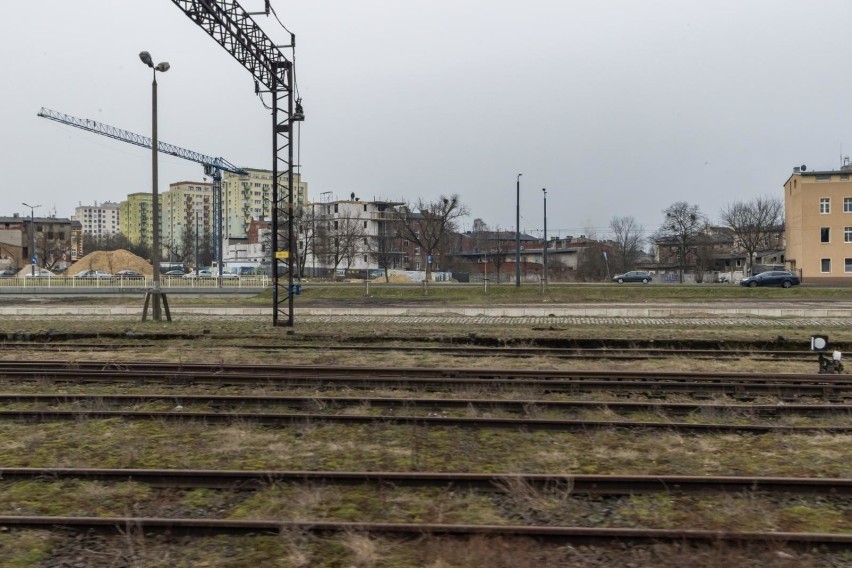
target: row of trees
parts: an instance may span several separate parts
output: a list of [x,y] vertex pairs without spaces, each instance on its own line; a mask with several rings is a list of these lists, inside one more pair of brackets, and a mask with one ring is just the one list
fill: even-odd
[[[750,271],[754,262],[755,254],[761,251],[774,249],[780,246],[784,231],[784,207],[780,199],[763,196],[747,201],[736,202],[723,207],[720,214],[721,225],[731,231],[737,248],[747,256],[746,269]],[[708,239],[709,218],[697,206],[683,201],[677,201],[663,211],[664,220],[658,231],[652,235],[651,241],[668,243],[676,247],[681,282],[683,282],[683,268],[693,263],[700,270],[712,265],[713,248]],[[642,253],[644,228],[638,225],[633,217],[614,217],[609,225],[613,236],[615,263],[619,271],[630,270]]]

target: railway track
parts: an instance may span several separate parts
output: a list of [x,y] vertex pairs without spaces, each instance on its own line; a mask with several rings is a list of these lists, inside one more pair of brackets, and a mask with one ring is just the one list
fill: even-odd
[[[815,361],[815,353],[802,350],[772,350],[745,348],[710,349],[673,347],[665,348],[607,347],[584,347],[506,346],[494,347],[469,345],[421,346],[405,344],[404,349],[409,353],[444,355],[463,358],[496,357],[511,358],[523,358],[542,357],[572,360],[620,360],[631,361],[669,359],[673,357],[685,357],[697,360],[733,360],[746,358],[757,361],[789,362],[794,361]],[[68,352],[110,352],[153,347],[162,345],[163,339],[153,340],[149,339],[103,343],[88,342],[81,344],[77,341],[65,343],[0,342],[0,351],[22,351],[55,353]],[[195,349],[215,351],[225,345],[251,351],[271,352],[296,349],[309,351],[391,353],[399,350],[401,345],[366,345],[361,343],[346,345],[306,342],[282,343],[236,343],[232,341],[217,341],[216,345],[204,346],[194,345]],[[198,339],[209,339],[209,336],[199,336]]]
[[148,534],[154,533],[195,536],[206,535],[276,535],[289,530],[318,535],[367,534],[374,536],[389,536],[420,539],[426,536],[465,538],[473,536],[501,537],[513,539],[527,537],[542,541],[577,544],[606,545],[617,543],[673,543],[755,545],[781,544],[800,549],[820,548],[845,549],[852,545],[852,534],[776,532],[752,532],[615,528],[596,528],[568,526],[502,525],[463,524],[328,522],[321,521],[289,522],[270,520],[239,520],[120,517],[0,516],[0,527],[22,529],[91,531],[124,534],[128,531],[138,530]]
[[652,397],[663,397],[671,392],[698,396],[721,394],[742,397],[753,395],[769,395],[783,397],[809,396],[841,401],[852,397],[852,377],[847,375],[714,372],[609,371],[393,367],[355,367],[247,365],[90,362],[40,362],[0,361],[0,378],[9,381],[48,381],[81,384],[87,383],[186,386],[191,385],[291,387],[319,390],[342,389],[466,389],[529,389],[538,393],[639,392]]
[[561,484],[570,486],[572,494],[617,496],[659,492],[672,493],[763,493],[828,496],[852,496],[852,478],[814,478],[730,476],[636,475],[602,475],[496,474],[429,472],[377,472],[260,470],[254,471],[216,470],[144,469],[49,468],[0,468],[0,481],[7,482],[40,480],[52,482],[70,479],[109,482],[135,482],[161,488],[181,488],[230,489],[250,491],[280,483],[318,483],[328,485],[358,485],[369,484],[383,486],[473,488],[478,490],[501,491],[501,483],[519,482],[532,487],[543,488]]
[[801,426],[731,423],[624,420],[587,420],[520,418],[475,418],[446,416],[354,415],[342,415],[309,413],[285,414],[230,412],[184,412],[106,411],[6,410],[0,412],[0,420],[17,420],[31,422],[55,421],[60,420],[72,421],[104,419],[178,421],[182,422],[197,421],[209,424],[247,423],[268,426],[306,425],[311,424],[382,425],[403,425],[429,427],[500,428],[557,431],[588,431],[606,429],[661,429],[671,431],[736,432],[758,434],[779,433],[796,434],[811,433],[844,434],[852,432],[852,425],[844,426],[823,425]]
[[283,407],[300,410],[309,409],[330,410],[352,408],[425,409],[432,411],[462,409],[480,412],[500,411],[527,414],[589,410],[606,410],[616,412],[636,412],[655,413],[666,416],[680,416],[704,413],[719,415],[770,417],[789,415],[830,416],[852,415],[852,404],[747,404],[679,403],[588,400],[576,400],[449,398],[314,396],[239,395],[205,395],[166,393],[154,394],[45,394],[0,393],[0,404],[13,404],[72,405],[95,409],[107,406],[168,404],[172,406],[180,406],[190,412],[194,408],[232,409],[246,406]]

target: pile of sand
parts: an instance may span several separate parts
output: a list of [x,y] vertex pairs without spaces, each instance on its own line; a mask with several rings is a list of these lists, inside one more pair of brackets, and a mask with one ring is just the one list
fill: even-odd
[[153,276],[153,268],[150,263],[138,256],[126,250],[121,249],[113,251],[95,251],[81,258],[66,271],[69,276],[73,276],[82,271],[87,270],[100,270],[110,274],[114,274],[119,271],[128,269],[137,271],[147,276]]

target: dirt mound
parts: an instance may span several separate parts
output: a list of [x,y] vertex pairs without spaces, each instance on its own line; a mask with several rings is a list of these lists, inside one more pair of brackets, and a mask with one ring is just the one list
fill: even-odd
[[150,263],[138,256],[126,250],[121,249],[113,251],[95,251],[81,258],[66,271],[68,275],[73,276],[84,270],[100,270],[112,274],[125,269],[134,270],[148,276],[153,276],[153,268]]

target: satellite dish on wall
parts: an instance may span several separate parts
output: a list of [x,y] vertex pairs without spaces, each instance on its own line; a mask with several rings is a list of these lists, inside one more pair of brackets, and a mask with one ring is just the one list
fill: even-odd
[[801,171],[803,172],[806,171],[807,168],[806,165],[803,164],[801,167]]

